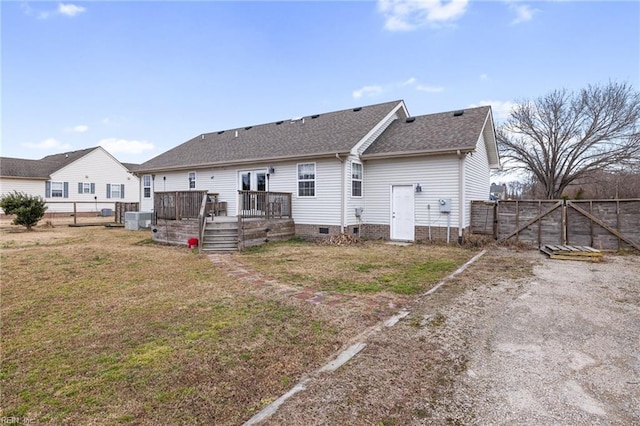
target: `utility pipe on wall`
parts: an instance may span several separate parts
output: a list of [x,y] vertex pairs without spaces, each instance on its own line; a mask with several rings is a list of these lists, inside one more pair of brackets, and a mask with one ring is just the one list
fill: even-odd
[[460,150],[457,150],[458,159],[459,159],[458,165],[459,173],[458,180],[459,178],[458,187],[459,196],[458,209],[459,209],[458,216],[458,244],[462,244],[463,240],[464,216],[465,205],[464,204],[465,200],[464,199],[464,154],[462,154]]

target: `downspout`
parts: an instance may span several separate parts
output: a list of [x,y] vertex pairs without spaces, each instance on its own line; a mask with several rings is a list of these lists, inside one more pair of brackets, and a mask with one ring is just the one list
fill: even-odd
[[340,231],[343,235],[345,231],[345,211],[346,201],[345,196],[346,198],[345,183],[345,173],[346,175],[345,166],[345,161],[340,157],[339,153],[336,153],[335,156],[343,165],[341,173],[341,191],[340,214]]
[[463,241],[464,214],[465,208],[464,201],[465,203],[464,190],[464,156],[459,149],[457,150],[457,154],[459,161],[458,165],[459,171],[458,181],[459,201],[458,230],[458,244],[462,245]]

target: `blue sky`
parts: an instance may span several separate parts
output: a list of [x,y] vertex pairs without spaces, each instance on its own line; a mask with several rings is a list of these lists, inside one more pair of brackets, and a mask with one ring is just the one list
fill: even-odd
[[43,2],[7,1],[1,2],[1,70],[2,156],[37,159],[49,154],[102,145],[120,161],[141,163],[199,134],[399,99],[404,99],[412,116],[491,103],[498,122],[518,100],[534,98],[557,88],[579,89],[589,84],[625,80],[640,89],[640,3],[633,1],[426,1],[386,0],[382,1],[267,2],[223,2],[205,1],[183,2]]

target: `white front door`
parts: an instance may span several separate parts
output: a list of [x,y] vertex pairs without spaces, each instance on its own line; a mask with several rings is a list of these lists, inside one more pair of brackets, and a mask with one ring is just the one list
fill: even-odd
[[414,190],[413,185],[399,185],[392,186],[391,224],[391,240],[414,241],[415,224],[414,220]]

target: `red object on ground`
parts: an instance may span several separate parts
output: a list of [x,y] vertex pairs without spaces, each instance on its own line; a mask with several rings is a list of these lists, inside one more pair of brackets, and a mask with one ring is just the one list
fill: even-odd
[[189,239],[188,240],[188,248],[194,248],[198,246],[198,239],[196,238],[191,238]]

